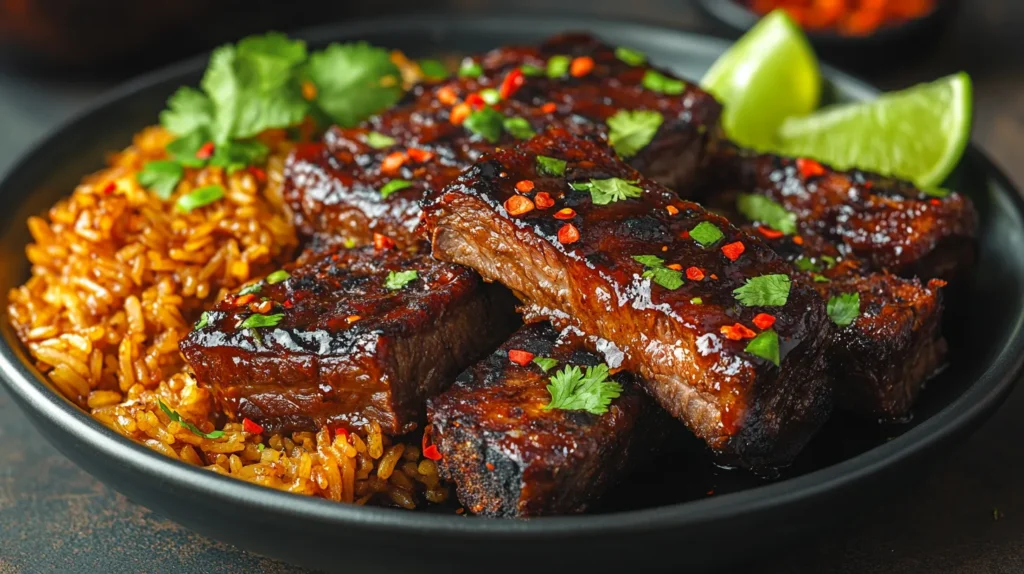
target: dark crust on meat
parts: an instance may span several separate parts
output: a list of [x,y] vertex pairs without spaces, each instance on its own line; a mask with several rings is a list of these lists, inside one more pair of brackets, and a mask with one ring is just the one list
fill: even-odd
[[[684,201],[618,160],[603,146],[554,131],[485,158],[424,205],[425,222],[432,232],[434,257],[471,266],[487,279],[503,282],[532,306],[533,312],[615,344],[624,355],[623,367],[644,377],[650,394],[730,463],[752,467],[776,465],[791,460],[827,416],[831,402],[821,360],[830,329],[822,301],[810,287],[794,281],[786,306],[768,308],[776,315],[782,359],[781,369],[744,351],[747,341],[728,340],[719,328],[739,322],[751,326],[753,316],[766,308],[741,306],[732,293],[750,277],[791,273],[793,269],[767,246],[693,203]],[[645,268],[631,258],[635,255],[657,255],[667,262],[702,268],[707,276],[704,281],[688,281],[677,290],[668,290],[640,276]],[[640,198],[594,206],[589,193],[571,190],[567,182],[612,177],[635,181],[644,190]],[[526,179],[535,182],[534,193],[545,190],[556,200],[556,206],[511,218],[502,203],[515,193],[515,182]],[[560,244],[555,235],[564,222],[550,216],[566,205],[577,212],[572,221],[582,238],[571,245]],[[698,223],[713,222],[726,236],[709,248],[702,248],[687,235]],[[536,170],[537,154],[567,160],[566,178],[543,177]],[[745,244],[745,252],[733,263],[719,248],[738,240]]]
[[[456,482],[459,499],[471,513],[496,517],[529,517],[585,512],[638,461],[655,447],[673,421],[638,387],[636,376],[622,371],[609,377],[623,385],[623,394],[612,402],[607,413],[597,415],[582,411],[544,410],[552,397],[546,387],[550,376],[567,365],[594,366],[603,361],[578,338],[559,334],[547,323],[538,323],[522,328],[490,356],[464,372],[450,389],[427,403],[432,440],[443,456],[437,465],[443,478]],[[518,365],[509,361],[509,351],[515,349],[558,360],[559,364],[546,374],[537,364]]]
[[821,164],[821,174],[801,173],[796,159],[742,150],[724,141],[717,141],[709,152],[704,193],[712,204],[721,199],[709,196],[733,193],[737,190],[764,195],[774,200],[796,216],[803,234],[816,234],[837,245],[841,252],[861,260],[868,269],[879,271],[886,270],[905,277],[939,278],[953,281],[969,271],[974,258],[977,215],[969,199],[955,192],[940,198],[927,195],[910,183],[857,170],[842,172]]
[[[469,269],[435,260],[425,251],[379,251],[369,247],[350,249],[318,242],[289,268],[291,278],[273,285],[263,282],[255,302],[266,296],[274,307],[267,314],[284,314],[276,326],[243,330],[236,326],[254,313],[248,305],[238,306],[232,294],[207,313],[208,325],[193,331],[181,341],[181,351],[201,382],[212,387],[221,406],[233,418],[249,417],[271,432],[316,429],[325,425],[358,428],[370,421],[378,422],[387,433],[397,434],[410,431],[423,419],[426,398],[444,390],[458,372],[491,350],[517,326],[511,298],[499,286],[487,286]],[[399,290],[389,290],[383,285],[390,271],[416,270],[420,277]]]
[[[544,75],[527,77],[522,87],[493,107],[506,116],[525,118],[536,132],[555,125],[576,134],[605,138],[608,132],[606,120],[619,110],[657,110],[665,117],[652,142],[629,161],[651,178],[675,188],[685,188],[694,177],[710,134],[715,133],[721,108],[714,98],[690,82],[681,94],[666,95],[643,88],[641,81],[651,66],[630,66],[614,56],[614,49],[585,34],[568,34],[555,37],[537,47],[504,47],[477,58],[484,71],[478,78],[454,78],[415,86],[397,106],[352,129],[331,128],[322,144],[298,147],[289,157],[285,170],[284,195],[301,233],[328,232],[366,244],[375,232],[390,236],[402,246],[419,240],[413,229],[420,215],[416,202],[426,189],[439,190],[465,168],[496,147],[515,145],[516,140],[506,131],[495,144],[450,121],[451,102],[443,102],[437,95],[442,89],[461,101],[485,88],[498,89],[508,74],[522,65],[543,66],[552,55],[585,56],[594,59],[595,67],[587,76],[551,79]],[[412,149],[430,154],[428,161],[409,160],[399,168],[382,174],[381,164],[387,156]],[[394,178],[412,181],[414,185],[382,199],[378,190]],[[369,132],[378,132],[394,139],[396,144],[377,150],[366,144]],[[553,110],[542,109],[547,103]]]

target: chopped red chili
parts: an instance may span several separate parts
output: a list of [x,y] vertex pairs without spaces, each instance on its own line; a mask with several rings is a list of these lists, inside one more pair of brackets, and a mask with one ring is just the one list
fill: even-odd
[[488,471],[493,471],[495,470],[495,466],[492,463],[488,462],[486,463],[485,464],[485,468],[486,467]]
[[734,261],[740,257],[745,250],[745,245],[740,241],[735,242],[724,245],[721,249],[724,255],[730,260]]
[[763,330],[769,329],[775,324],[776,318],[772,315],[765,313],[760,313],[753,318],[753,323],[759,328]]
[[461,125],[469,115],[471,111],[470,106],[464,103],[460,103],[452,108],[450,115],[450,122],[455,125]]
[[532,211],[535,207],[533,202],[529,197],[518,195],[514,195],[507,199],[504,204],[505,209],[511,216],[518,216]]
[[408,159],[406,152],[397,151],[389,154],[384,158],[381,164],[381,171],[385,173],[389,173],[397,171]]
[[421,449],[425,458],[436,461],[442,458],[440,453],[436,446],[437,445],[430,444],[430,436],[432,425],[427,425],[424,429],[421,442]]
[[340,435],[346,438],[347,439],[349,435],[349,431],[346,428],[342,427],[338,427],[334,430],[336,435]]
[[117,190],[117,185],[115,181],[111,181],[102,190],[104,194],[109,195],[113,194]]
[[236,307],[241,307],[246,305],[255,299],[255,295],[251,293],[240,296],[235,299],[234,303]]
[[559,210],[552,216],[555,218],[561,220],[568,220],[573,218],[576,216],[576,212],[571,208],[567,207]]
[[451,106],[457,103],[458,97],[453,87],[449,85],[446,85],[437,90],[437,98],[443,105]]
[[693,266],[687,268],[686,273],[687,278],[693,281],[700,281],[704,279],[705,275],[704,271],[697,267]]
[[547,102],[541,106],[541,112],[549,114],[555,112],[557,108],[556,104],[553,102]]
[[210,158],[214,154],[215,147],[213,142],[206,142],[199,148],[195,154],[196,159],[206,160]]
[[477,93],[473,93],[468,95],[465,99],[465,103],[474,109],[477,110],[483,109],[486,105],[486,101]]
[[934,198],[930,199],[929,203],[934,206],[941,206],[942,202],[938,199],[937,198]]
[[522,366],[527,366],[534,359],[535,355],[525,350],[511,349],[508,354],[510,362]]
[[529,193],[534,189],[535,185],[532,181],[528,180],[519,180],[515,185],[516,190],[521,193]]
[[825,174],[825,169],[819,162],[806,158],[798,158],[796,161],[797,168],[804,179],[816,176],[820,176]]
[[573,224],[566,224],[558,230],[557,235],[558,241],[563,244],[569,244],[574,243],[580,239],[580,232]]
[[351,324],[361,320],[361,316],[353,314],[346,317],[345,321],[349,324]]
[[672,205],[668,205],[667,207],[666,205],[666,211],[671,215],[676,215],[679,213],[679,209]]
[[804,241],[803,237],[799,235],[795,235],[792,239],[793,243],[797,245],[803,245]]
[[781,232],[766,226],[761,225],[757,229],[762,235],[768,239],[776,239],[785,235]]
[[294,305],[292,301],[290,300],[285,300],[281,305],[287,309],[291,309]]
[[595,64],[593,58],[586,56],[582,56],[574,59],[570,65],[570,75],[574,77],[583,77],[590,73],[593,69]]
[[375,250],[389,250],[395,247],[395,242],[389,237],[385,235],[378,233],[373,233],[373,242]]
[[718,280],[718,278],[717,274],[712,273],[709,277],[713,280]]
[[534,198],[535,205],[539,209],[546,209],[552,207],[555,203],[548,192],[538,192]]
[[263,182],[266,181],[266,172],[262,169],[256,166],[249,166],[247,169],[250,174],[259,182]]
[[[681,271],[682,269],[682,265],[677,263],[674,263],[666,265],[666,268],[671,269],[677,271]],[[663,246],[661,251],[667,251],[667,246]]]
[[423,163],[431,160],[434,156],[433,152],[421,149],[415,148],[409,148],[407,151],[409,158],[418,163]]
[[512,96],[525,82],[525,76],[518,67],[507,74],[500,87],[499,92],[501,99],[505,100]]
[[250,419],[246,417],[247,418],[243,418],[243,430],[248,433],[253,434],[262,434],[264,430],[263,427]]
[[725,325],[721,327],[720,332],[731,340],[740,340],[748,338],[753,338],[757,335],[754,331],[739,323],[735,323],[733,326]]

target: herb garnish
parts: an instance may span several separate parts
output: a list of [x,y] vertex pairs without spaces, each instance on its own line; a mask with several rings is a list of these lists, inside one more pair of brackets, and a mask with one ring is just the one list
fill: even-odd
[[922,193],[927,196],[940,199],[948,197],[953,191],[943,188],[937,187],[933,187],[931,188],[925,188],[921,189]]
[[380,149],[389,147],[395,145],[396,141],[394,138],[375,131],[372,131],[366,134],[365,140],[368,145],[375,149]]
[[822,275],[818,274],[813,274],[812,277],[813,281],[819,283],[823,283],[830,282],[830,279]]
[[443,63],[435,59],[423,59],[418,61],[418,65],[423,76],[429,79],[443,79],[447,77],[449,73],[447,69]]
[[552,358],[546,357],[535,357],[532,362],[538,365],[545,373],[558,364],[558,360]]
[[750,221],[758,222],[787,235],[795,234],[796,230],[796,215],[788,211],[778,203],[767,197],[761,195],[741,193],[738,197],[737,206],[738,211]]
[[724,235],[718,227],[712,223],[703,220],[689,232],[690,237],[703,247],[708,247],[722,239]]
[[501,96],[498,90],[491,88],[486,88],[478,92],[479,94],[486,104],[490,105],[494,105],[501,101]]
[[179,197],[176,203],[176,207],[181,211],[187,213],[197,208],[208,205],[224,197],[225,193],[224,189],[219,185],[209,185],[197,188],[188,194]]
[[468,116],[463,123],[464,127],[473,133],[479,135],[488,141],[493,144],[498,142],[501,136],[505,119],[503,115],[492,107],[486,107],[480,110],[475,111]]
[[612,400],[621,395],[622,387],[618,382],[607,380],[609,372],[607,365],[601,364],[594,367],[587,367],[585,374],[576,366],[567,366],[550,378],[551,384],[547,385],[547,389],[551,395],[551,402],[543,409],[577,410],[589,412],[597,415],[606,413]]
[[517,139],[528,139],[532,137],[536,134],[529,122],[525,119],[520,117],[509,117],[503,120],[503,124],[504,130]]
[[782,274],[770,274],[747,279],[744,285],[734,290],[733,293],[736,299],[745,306],[783,306],[787,302],[791,284],[789,276]]
[[752,339],[747,345],[744,350],[749,353],[769,361],[778,366],[780,365],[780,356],[778,336],[775,330],[770,329],[762,332]]
[[843,327],[850,325],[860,314],[860,300],[859,293],[856,292],[852,293],[844,293],[830,298],[827,304],[827,313],[831,320],[837,325]]
[[194,325],[194,331],[208,326],[209,322],[209,313],[205,311],[201,314],[199,321]]
[[633,156],[651,142],[663,120],[662,114],[652,110],[620,110],[606,120],[609,128],[609,142],[621,158],[628,158]]
[[158,406],[172,421],[177,422],[188,429],[194,434],[203,438],[212,439],[220,438],[225,434],[223,430],[215,430],[209,433],[205,433],[192,423],[184,419],[175,411],[171,409],[162,401],[158,399]]
[[538,171],[545,175],[556,176],[564,176],[566,168],[567,161],[547,156],[539,155],[535,157],[538,167]]
[[549,58],[546,68],[547,77],[556,78],[561,77],[567,74],[570,66],[570,58],[565,55],[556,55]]
[[592,202],[596,205],[606,205],[618,201],[640,197],[644,191],[635,182],[614,177],[605,179],[591,179],[587,182],[573,182],[569,184],[571,188],[578,191],[587,191],[591,193]]
[[409,283],[417,279],[419,273],[415,270],[408,270],[406,271],[398,271],[400,272],[391,271],[386,278],[384,285],[385,288],[389,290],[396,290],[404,288]]
[[631,66],[638,66],[643,64],[646,60],[646,56],[644,52],[626,47],[620,46],[615,48],[615,56],[623,62]]
[[804,272],[813,271],[819,271],[819,266],[810,258],[805,256],[801,256],[794,261],[794,266],[799,270]]
[[391,194],[398,191],[412,186],[414,184],[408,180],[400,179],[391,179],[388,183],[381,187],[379,192],[382,199],[386,199]]
[[462,77],[478,78],[483,72],[481,65],[470,58],[465,58],[462,62],[458,71],[458,75]]
[[238,292],[238,296],[242,296],[252,294],[254,295],[259,293],[262,288],[262,282],[257,282],[244,287]]
[[398,68],[392,61],[388,50],[361,43],[331,44],[324,51],[312,54],[305,68],[305,76],[316,88],[315,106],[320,115],[325,114],[334,122],[344,127],[351,127],[373,114],[394,104],[401,97],[400,76]]
[[284,270],[278,270],[273,272],[266,276],[266,282],[271,285],[273,285],[284,281],[290,278],[290,274]]
[[653,282],[669,290],[676,290],[684,284],[681,271],[670,269],[664,266],[664,261],[659,257],[652,255],[641,255],[631,257],[646,268],[641,277],[652,279]]
[[184,174],[184,168],[179,162],[167,160],[158,160],[146,163],[136,176],[138,183],[144,187],[150,188],[159,198],[167,200],[173,193]]
[[545,74],[545,70],[537,66],[529,64],[526,64],[519,67],[520,71],[526,76],[540,76]]
[[238,326],[241,328],[248,328],[252,329],[262,327],[275,327],[283,318],[285,314],[279,313],[278,314],[266,315],[255,314],[248,317]]
[[666,76],[653,69],[648,69],[642,79],[642,86],[650,90],[668,95],[677,95],[682,94],[685,89],[686,85],[683,81]]

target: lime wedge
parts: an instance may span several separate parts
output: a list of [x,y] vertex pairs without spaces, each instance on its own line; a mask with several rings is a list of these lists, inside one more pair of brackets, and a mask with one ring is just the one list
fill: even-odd
[[821,77],[817,59],[806,37],[798,25],[782,10],[775,10],[763,18],[718,59],[702,80],[702,87],[717,97],[724,105],[722,121],[726,132],[732,139],[746,146],[764,149],[774,147],[778,128],[787,117],[805,115],[817,109],[821,92]]
[[970,76],[963,72],[924,84],[900,91],[887,93],[870,102],[834,105],[808,116],[788,118],[779,130],[780,150],[789,155],[810,157],[842,169],[854,167],[907,179],[926,189],[942,183],[959,162],[969,139],[971,129],[972,91]]

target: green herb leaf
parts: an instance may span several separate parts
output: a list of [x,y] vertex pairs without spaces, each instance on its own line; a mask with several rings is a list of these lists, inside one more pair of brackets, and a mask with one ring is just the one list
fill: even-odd
[[263,443],[259,443],[258,445],[257,443],[257,448],[258,452],[262,452],[265,450],[265,446]]
[[323,52],[315,53],[310,57],[305,73],[317,88],[316,105],[335,122],[344,127],[351,127],[373,114],[394,104],[402,95],[399,69],[391,60],[389,50],[361,43],[331,44]]
[[936,187],[931,188],[925,188],[921,189],[922,193],[927,196],[941,199],[949,196],[953,191],[944,188]]
[[136,178],[139,184],[150,189],[160,198],[165,200],[169,198],[173,193],[184,174],[184,167],[176,161],[162,160],[148,161],[137,174]]
[[835,324],[842,327],[850,325],[860,314],[860,300],[859,293],[844,293],[830,298],[827,304],[827,311],[828,315]]
[[399,272],[391,271],[386,278],[384,286],[389,290],[396,290],[404,288],[409,283],[417,279],[419,273],[415,270],[408,270]]
[[248,316],[239,326],[240,328],[247,329],[253,329],[263,327],[274,327],[283,319],[284,315],[283,313],[278,313],[279,314],[265,315],[256,314]]
[[413,186],[412,182],[402,179],[393,179],[380,188],[380,194],[382,199],[386,199],[391,194],[395,192]]
[[199,168],[205,166],[207,160],[202,160],[196,157],[198,151],[210,138],[209,134],[204,130],[197,130],[178,138],[170,142],[165,148],[174,160],[186,167]]
[[769,198],[761,195],[742,193],[738,195],[737,208],[742,215],[752,222],[758,222],[787,235],[796,234],[796,215],[786,210],[783,206]]
[[591,192],[592,202],[596,205],[606,205],[618,201],[641,197],[643,189],[636,185],[637,181],[630,181],[615,177],[604,179],[592,179],[587,182],[576,182],[569,184],[573,189],[579,191],[587,191]]
[[273,285],[284,281],[290,278],[290,274],[286,271],[282,269],[283,270],[278,270],[271,273],[266,277],[266,282],[271,285]]
[[648,69],[642,79],[642,85],[649,90],[669,95],[677,95],[682,94],[685,89],[686,85],[683,81],[666,76],[653,69]]
[[264,144],[258,141],[229,141],[214,147],[214,154],[209,161],[210,165],[223,167],[229,174],[249,166],[263,163],[269,153],[269,148]]
[[826,269],[832,269],[836,264],[836,259],[831,256],[824,255],[819,258],[827,265]]
[[541,368],[543,372],[547,372],[558,364],[558,360],[552,358],[544,357],[535,357],[532,362],[536,364]]
[[778,366],[780,365],[780,356],[778,336],[775,330],[770,329],[760,333],[749,342],[744,350],[749,353],[769,361]]
[[220,430],[216,430],[209,433],[205,433],[192,423],[182,418],[178,413],[171,409],[162,401],[158,400],[158,406],[170,419],[184,426],[194,434],[201,437],[209,439],[215,439],[224,436],[224,431]]
[[205,129],[213,123],[214,110],[212,102],[205,94],[191,87],[180,87],[167,101],[168,108],[160,113],[160,124],[174,135],[181,137],[201,129]]
[[524,65],[520,66],[520,71],[526,76],[540,76],[545,74],[545,70],[536,66],[529,64]]
[[483,72],[482,66],[471,58],[465,58],[462,62],[458,71],[458,75],[462,77],[478,78]]
[[375,149],[383,149],[395,145],[396,141],[395,139],[375,131],[371,131],[366,134],[365,138],[366,144]]
[[814,260],[805,256],[802,256],[794,261],[794,266],[799,270],[805,272],[814,271],[818,271],[819,267],[814,261]]
[[708,247],[722,239],[724,235],[718,227],[712,223],[703,220],[689,232],[690,237],[703,247]]
[[205,311],[201,314],[199,321],[194,325],[194,331],[208,326],[209,322],[209,313]]
[[503,125],[506,132],[518,139],[528,139],[536,135],[536,133],[530,124],[526,119],[519,117],[509,117],[504,120]]
[[502,114],[493,108],[486,107],[480,110],[475,111],[466,118],[463,124],[466,129],[475,134],[479,135],[492,144],[497,143],[500,139],[505,118]]
[[663,266],[664,262],[661,258],[653,255],[639,255],[631,257],[636,261],[647,267],[659,267]]
[[443,63],[435,59],[421,59],[418,63],[421,72],[427,79],[443,79],[449,76],[449,72]]
[[262,281],[260,281],[246,286],[239,291],[237,295],[242,296],[252,294],[254,295],[259,293],[262,289]]
[[609,128],[609,142],[621,158],[631,158],[651,142],[663,120],[662,114],[652,110],[620,110],[606,120]]
[[655,283],[670,290],[676,290],[684,284],[681,272],[676,270],[664,267],[664,262],[661,258],[651,255],[639,255],[631,257],[635,260],[645,266],[645,270],[642,275],[642,277],[651,279]]
[[830,279],[822,275],[818,274],[813,274],[812,277],[813,281],[819,283],[825,283],[830,282]]
[[560,177],[565,175],[567,161],[547,156],[539,155],[536,158],[538,170],[541,174],[546,175]]
[[695,297],[690,300],[690,303],[695,305],[699,305],[703,304],[703,301],[701,297]]
[[551,78],[558,78],[567,74],[570,66],[570,58],[565,55],[556,55],[549,58],[546,68],[547,76]]
[[620,46],[615,49],[615,55],[618,59],[631,66],[641,66],[646,60],[646,56],[644,52],[622,46]]
[[736,299],[745,306],[783,306],[787,302],[791,284],[789,276],[782,274],[770,274],[747,279],[744,285],[734,290],[733,293]]
[[487,88],[480,91],[479,94],[486,104],[490,105],[494,105],[501,101],[501,97],[499,92],[495,89],[491,88]]
[[197,208],[203,207],[223,198],[225,194],[224,189],[219,185],[209,185],[194,189],[193,191],[186,195],[179,197],[176,203],[176,207],[181,211],[187,213]]
[[556,409],[585,411],[597,415],[606,413],[612,400],[620,396],[622,391],[621,385],[614,381],[607,380],[609,370],[607,365],[602,364],[595,367],[588,367],[584,374],[578,366],[568,366],[551,377],[547,389],[551,395],[551,402],[543,408],[547,410]]

